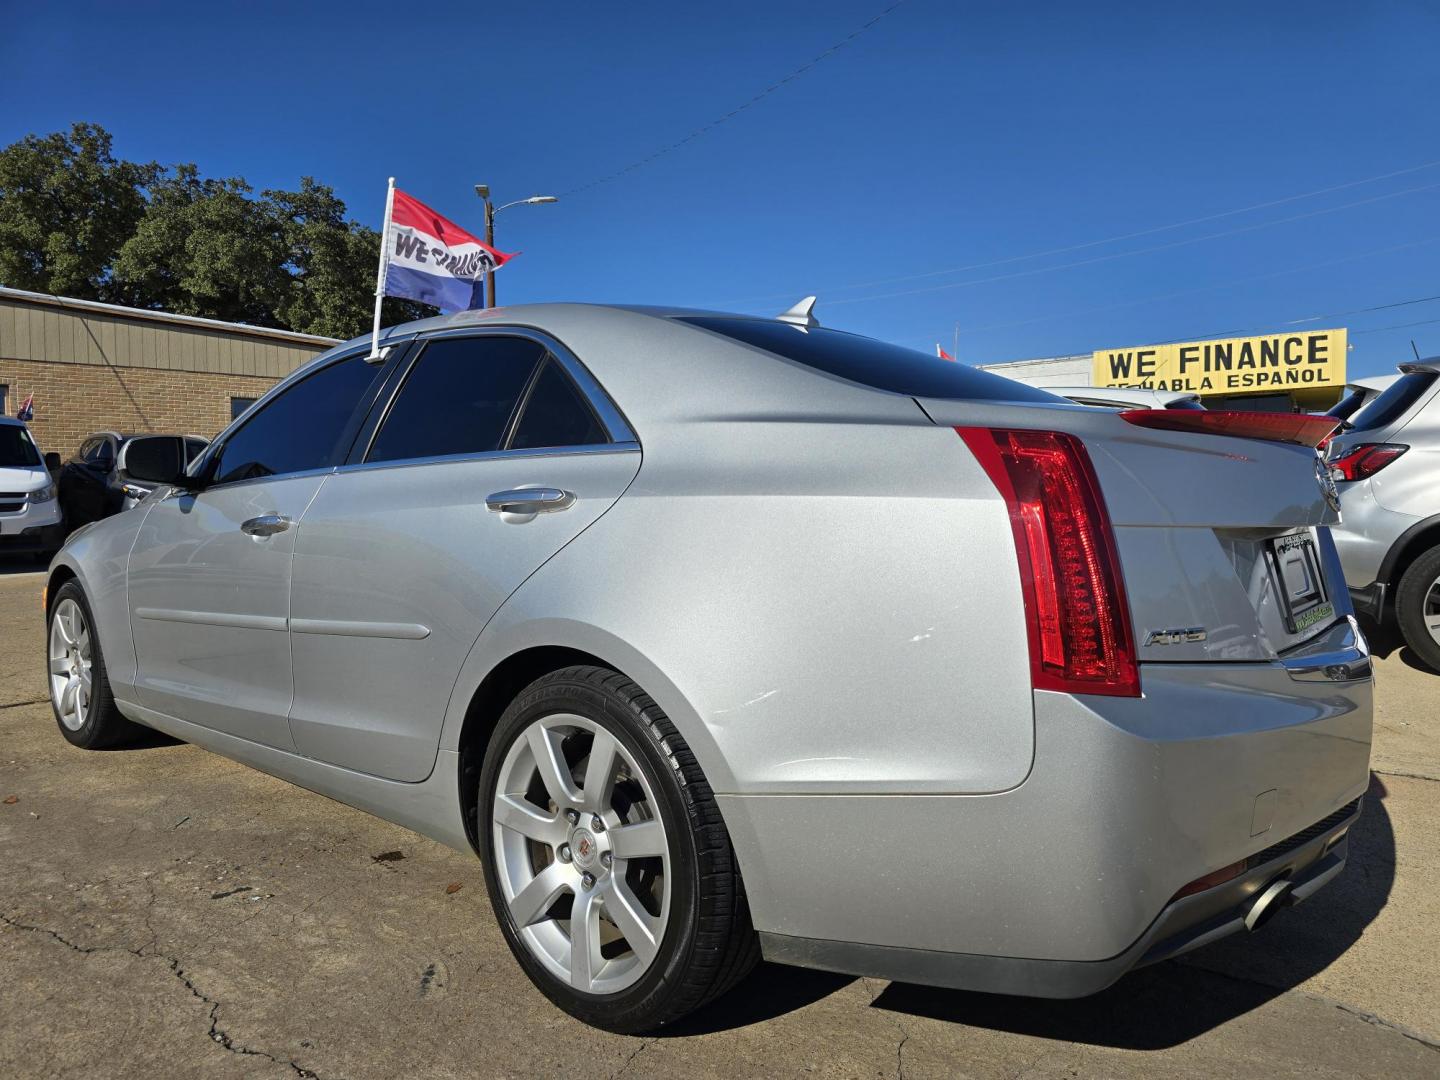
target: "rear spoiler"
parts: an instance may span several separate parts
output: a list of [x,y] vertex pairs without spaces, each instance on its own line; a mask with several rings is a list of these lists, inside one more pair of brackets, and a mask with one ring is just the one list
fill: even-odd
[[1120,412],[1120,418],[1132,424],[1148,428],[1290,443],[1314,448],[1319,446],[1340,424],[1335,418],[1323,415],[1268,412],[1138,409]]

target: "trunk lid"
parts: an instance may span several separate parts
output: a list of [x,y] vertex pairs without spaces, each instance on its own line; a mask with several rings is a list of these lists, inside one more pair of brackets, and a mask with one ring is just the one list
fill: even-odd
[[943,426],[1031,429],[1066,432],[1080,439],[1089,454],[1113,528],[1135,641],[1135,655],[1139,661],[1267,661],[1316,637],[1351,611],[1327,526],[1337,521],[1317,453],[1309,447],[1256,439],[1143,428],[1122,420],[1118,412],[1078,406],[916,399],[935,423]]

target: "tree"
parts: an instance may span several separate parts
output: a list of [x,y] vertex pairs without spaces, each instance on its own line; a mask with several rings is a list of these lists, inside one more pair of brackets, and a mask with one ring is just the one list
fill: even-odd
[[120,249],[112,270],[117,288],[133,304],[180,313],[273,327],[286,326],[278,311],[290,283],[281,226],[269,204],[250,197],[250,186],[240,179],[202,179],[195,164],[183,164],[150,184],[149,202],[132,235]]
[[[261,195],[273,212],[288,253],[286,266],[291,276],[287,291],[275,312],[285,326],[301,332],[345,338],[361,334],[370,327],[379,250],[379,233],[346,218],[346,207],[329,186],[321,184],[311,177],[302,177],[299,191],[267,190]],[[382,309],[382,323],[387,326],[433,314],[433,309],[406,300],[387,298]]]
[[158,173],[158,166],[114,159],[110,134],[98,126],[76,122],[67,133],[25,137],[0,151],[0,285],[81,298],[107,300],[115,298],[109,269],[121,246],[133,233],[146,208],[143,190]]
[[[267,190],[257,198],[243,178],[204,179],[194,163],[166,168],[114,159],[110,134],[97,125],[74,124],[69,132],[27,137],[0,151],[0,285],[342,338],[360,335],[371,326],[379,233],[346,217],[346,207],[330,187],[304,176],[298,191]],[[381,321],[388,326],[434,314],[434,309],[406,300],[386,298]]]

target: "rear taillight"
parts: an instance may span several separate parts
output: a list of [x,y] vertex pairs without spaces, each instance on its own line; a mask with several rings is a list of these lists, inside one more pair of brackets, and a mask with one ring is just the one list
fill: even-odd
[[1409,446],[1398,444],[1364,444],[1354,448],[1327,464],[1335,481],[1357,481],[1373,475],[1405,453]]
[[1063,432],[956,428],[1007,503],[1017,551],[1028,628],[1033,686],[1037,689],[1118,696],[1141,695],[1129,617],[1112,529],[1088,454],[1079,439]]
[[1341,423],[1338,419],[1323,415],[1265,412],[1140,409],[1120,413],[1121,419],[1141,427],[1295,443],[1304,446],[1315,447]]

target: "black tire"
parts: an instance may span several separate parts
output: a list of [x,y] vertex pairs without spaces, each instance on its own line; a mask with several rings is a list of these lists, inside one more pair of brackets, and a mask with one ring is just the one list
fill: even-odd
[[[576,666],[545,675],[521,692],[504,712],[490,741],[480,779],[478,829],[487,888],[497,918],[512,951],[530,979],[558,1007],[585,1023],[618,1033],[641,1033],[661,1028],[726,992],[751,970],[760,954],[732,845],[710,787],[689,748],[660,708],[641,688],[620,673],[594,666]],[[511,746],[536,720],[558,713],[574,713],[602,726],[631,753],[650,782],[667,834],[672,838],[670,915],[660,946],[648,968],[631,987],[606,995],[583,993],[557,978],[529,951],[504,900],[497,873],[492,824],[494,797],[503,760]]]
[[[115,747],[134,741],[142,735],[144,729],[125,718],[114,703],[94,618],[83,590],[73,579],[61,586],[50,600],[46,629],[47,659],[55,615],[66,600],[73,601],[79,608],[89,630],[91,668],[91,691],[87,713],[78,728],[69,727],[63,720],[55,694],[51,693],[50,698],[57,725],[66,740],[78,747],[95,750]],[[50,677],[47,664],[46,685],[50,687]]]
[[[1427,628],[1426,600],[1432,588],[1440,578],[1440,545],[1425,552],[1409,566],[1400,581],[1395,598],[1396,621],[1406,643],[1419,659],[1436,672],[1440,672],[1440,644]],[[1432,622],[1437,616],[1433,611],[1428,617]]]

